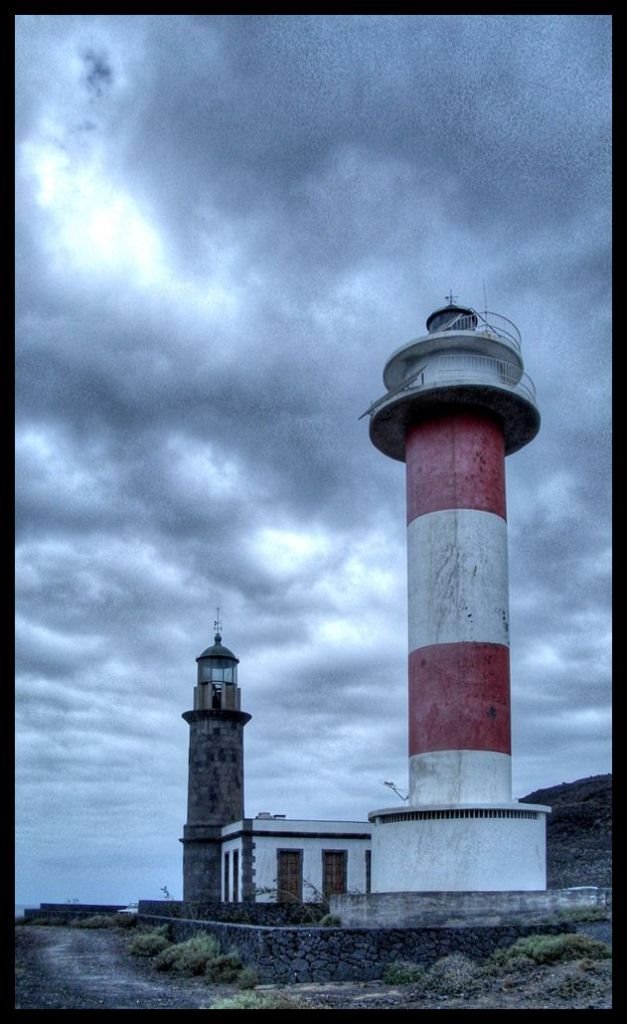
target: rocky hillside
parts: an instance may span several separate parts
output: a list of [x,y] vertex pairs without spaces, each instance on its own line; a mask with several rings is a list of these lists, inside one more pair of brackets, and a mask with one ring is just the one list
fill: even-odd
[[536,791],[522,798],[524,802],[546,804],[553,809],[547,820],[547,888],[559,888],[584,885],[611,886],[612,814],[612,775],[608,774],[594,776]]

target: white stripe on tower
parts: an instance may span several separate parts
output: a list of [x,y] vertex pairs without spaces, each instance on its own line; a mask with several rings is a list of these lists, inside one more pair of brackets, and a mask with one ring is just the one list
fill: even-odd
[[510,728],[507,545],[503,430],[499,421],[488,413],[472,409],[454,410],[450,408],[408,428],[406,439],[408,539],[410,804],[498,802],[511,800],[511,751]]
[[408,524],[407,553],[408,562],[409,650],[438,643],[470,642],[478,641],[508,644],[508,615],[507,524],[500,516],[472,509],[448,509],[420,516]]

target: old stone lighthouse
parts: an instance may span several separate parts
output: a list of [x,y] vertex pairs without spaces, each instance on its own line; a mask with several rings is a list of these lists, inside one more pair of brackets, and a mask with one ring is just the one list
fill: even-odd
[[240,710],[240,690],[237,684],[237,657],[223,645],[220,633],[216,632],[213,646],[208,648],[196,659],[198,667],[193,709],[184,713],[183,717],[190,726],[187,823],[184,827],[184,900],[221,900],[222,826],[244,818],[244,786],[243,729],[252,716]]
[[193,709],[182,714],[190,726],[187,821],[183,835],[184,901],[270,902],[316,900],[322,892],[326,897],[351,891],[364,893],[370,890],[370,823],[361,821],[325,821],[305,819],[286,819],[286,815],[260,811],[252,818],[245,817],[243,731],[251,715],[241,710],[241,695],[237,677],[238,658],[224,644],[218,627],[213,644],[199,656]]

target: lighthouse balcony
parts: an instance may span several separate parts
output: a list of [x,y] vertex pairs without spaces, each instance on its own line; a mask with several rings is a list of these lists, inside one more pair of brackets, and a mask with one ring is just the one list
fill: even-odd
[[536,403],[535,387],[530,377],[521,371],[520,367],[512,362],[473,353],[436,354],[423,367],[411,374],[408,383],[401,391],[414,390],[459,384],[484,384],[504,387],[523,395],[529,401]]
[[503,423],[506,455],[517,451],[536,436],[541,419],[536,404],[535,387],[530,377],[522,371],[521,363],[466,351],[431,352],[425,359],[416,359],[406,369],[403,381],[371,405],[364,415],[370,415],[370,436],[374,445],[390,457],[405,461],[405,433],[410,423],[425,415],[430,415],[447,407],[463,405],[492,411]]
[[430,358],[414,361],[413,365],[407,367],[407,372],[404,382],[391,390],[371,405],[366,414],[374,416],[384,408],[408,397],[436,389],[449,390],[458,386],[483,386],[504,389],[520,396],[535,406],[536,402],[535,387],[530,377],[524,372],[519,364],[485,355],[461,351],[450,353],[434,353]]

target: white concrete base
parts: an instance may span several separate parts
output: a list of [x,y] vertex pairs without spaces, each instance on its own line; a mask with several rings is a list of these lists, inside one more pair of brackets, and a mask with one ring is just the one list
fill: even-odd
[[418,809],[427,804],[461,804],[506,803],[511,802],[512,786],[511,755],[492,751],[472,750],[441,750],[411,756],[409,760],[409,805]]
[[510,802],[502,804],[465,805],[399,809],[395,808],[371,812],[369,816],[374,825],[372,840],[371,892],[396,892],[546,890],[546,815],[551,809],[543,806]]

